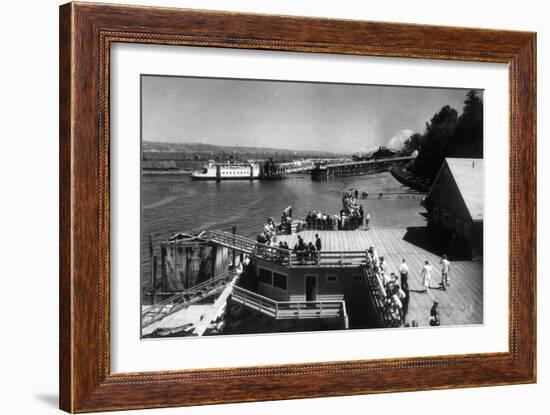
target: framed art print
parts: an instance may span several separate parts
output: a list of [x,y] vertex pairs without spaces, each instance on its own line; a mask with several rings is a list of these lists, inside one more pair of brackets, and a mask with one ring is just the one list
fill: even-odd
[[524,383],[536,381],[536,306],[535,37],[534,33],[125,6],[72,3],[60,7],[60,379],[60,407],[68,412],[80,412]]

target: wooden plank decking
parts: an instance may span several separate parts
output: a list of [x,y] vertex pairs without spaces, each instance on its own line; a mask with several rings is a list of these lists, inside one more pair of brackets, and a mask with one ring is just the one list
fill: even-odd
[[[349,231],[303,231],[299,233],[303,238],[305,242],[314,242],[316,232],[320,236],[323,250],[352,250],[367,249],[371,246],[375,247],[379,255],[384,256],[385,260],[388,265],[388,272],[396,272],[403,257],[409,266],[410,273],[409,278],[410,296],[409,311],[406,317],[407,322],[415,320],[422,326],[428,326],[430,310],[435,299],[439,302],[441,325],[452,325],[479,324],[483,323],[483,276],[482,261],[451,261],[450,284],[446,291],[440,289],[439,284],[441,278],[439,261],[440,257],[424,247],[420,241],[416,243],[415,238],[405,238],[408,230],[402,229],[380,229]],[[419,293],[423,289],[421,281],[420,273],[426,259],[435,268],[428,294]],[[277,241],[286,241],[292,249],[297,240],[297,234],[278,236]],[[414,229],[417,234],[423,230]]]

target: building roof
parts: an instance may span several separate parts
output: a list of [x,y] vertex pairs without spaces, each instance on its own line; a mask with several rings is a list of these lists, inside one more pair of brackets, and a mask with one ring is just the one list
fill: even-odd
[[471,158],[446,158],[446,163],[455,181],[467,208],[473,221],[483,221],[484,182],[484,160]]

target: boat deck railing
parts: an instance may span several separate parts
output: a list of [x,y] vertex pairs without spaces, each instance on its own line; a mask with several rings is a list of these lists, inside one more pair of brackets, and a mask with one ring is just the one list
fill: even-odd
[[249,308],[271,317],[277,320],[290,319],[312,319],[339,318],[344,320],[347,328],[348,320],[345,301],[277,301],[248,290],[238,286],[234,286],[232,294],[232,300]]
[[367,255],[366,251],[317,251],[313,252],[299,251],[295,251],[259,243],[249,238],[244,237],[226,232],[218,231],[210,231],[205,236],[212,242],[225,247],[239,251],[254,257],[272,262],[288,267],[358,267],[366,265]]

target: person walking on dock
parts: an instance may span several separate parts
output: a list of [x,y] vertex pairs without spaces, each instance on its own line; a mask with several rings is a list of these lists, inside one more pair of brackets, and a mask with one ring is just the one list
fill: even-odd
[[365,226],[368,231],[369,228],[369,223],[371,219],[371,216],[369,212],[367,212],[365,218]]
[[446,290],[446,286],[450,286],[449,279],[450,263],[447,258],[447,255],[443,255],[440,261],[441,266],[442,264],[441,273],[442,278],[440,284],[443,290]]
[[404,283],[408,283],[408,275],[409,271],[408,266],[405,259],[402,259],[402,263],[400,265],[398,270],[400,275],[400,281],[402,287]]
[[430,311],[430,323],[429,321],[430,326],[440,326],[440,320],[439,305],[437,301],[434,301],[433,305]]
[[[403,289],[404,288],[397,285],[396,286],[396,295],[400,301],[401,305],[400,310],[401,308],[401,324],[404,324],[407,311],[408,311],[408,301],[407,296],[408,296]],[[407,301],[407,305],[405,305],[406,300]]]
[[384,257],[382,256],[380,256],[379,259],[379,263],[378,265],[380,272],[385,274],[387,271],[387,269]]
[[377,273],[379,272],[378,263],[379,260],[378,255],[375,249],[371,246],[368,251],[370,258],[369,258],[372,265],[375,273]]
[[423,282],[424,289],[423,293],[427,294],[431,279],[432,273],[432,268],[427,259],[422,269],[421,275]]
[[401,286],[401,289],[405,296],[402,300],[403,308],[402,310],[403,314],[403,322],[405,322],[405,319],[408,312],[408,309],[410,297],[410,292],[409,287],[407,282],[403,282]]

